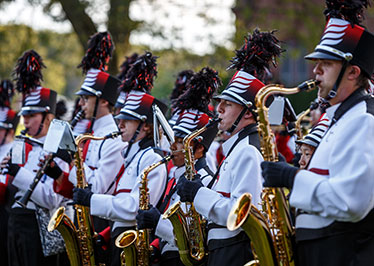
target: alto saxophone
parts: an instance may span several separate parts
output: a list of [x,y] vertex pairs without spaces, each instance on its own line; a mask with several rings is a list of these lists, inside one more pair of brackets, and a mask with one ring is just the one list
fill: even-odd
[[[206,256],[205,246],[206,240],[206,233],[205,226],[206,222],[197,212],[192,202],[186,202],[186,213],[182,210],[180,200],[168,208],[163,215],[163,219],[169,219],[172,224],[176,243],[179,251],[181,261],[185,266],[190,266],[203,263]],[[191,141],[212,126],[219,122],[221,119],[214,119],[205,126],[200,129],[193,132],[186,136],[183,140],[185,156],[185,165],[186,169],[185,176],[188,180],[193,180],[195,175],[194,164],[194,160],[192,150]]]
[[[65,213],[65,207],[59,207],[53,215],[50,221],[49,220],[48,230],[52,231],[56,229],[60,232],[64,239],[71,266],[95,266],[94,247],[94,230],[91,219],[89,207],[75,204],[77,223],[78,227],[76,228],[70,219]],[[74,163],[76,167],[77,188],[84,188],[88,186],[85,178],[82,157],[83,159],[81,144],[87,140],[104,140],[110,138],[114,138],[120,135],[122,133],[117,131],[102,137],[96,137],[89,134],[80,134],[75,140],[77,150],[74,155]]]
[[301,125],[302,120],[310,113],[311,109],[309,107],[308,109],[302,112],[297,119],[296,123],[295,121],[295,126],[297,138],[297,140],[299,140],[303,139],[303,129]]
[[[282,188],[264,188],[262,195],[262,212],[251,204],[251,196],[248,192],[241,196],[230,212],[227,222],[227,226],[229,230],[235,230],[241,227],[247,234],[252,241],[255,257],[259,260],[251,261],[252,265],[289,266],[295,265],[294,256],[294,249],[292,239],[294,235],[294,229],[291,222],[288,205]],[[258,129],[261,145],[261,151],[265,161],[278,161],[278,153],[276,145],[274,141],[274,134],[272,133],[268,119],[268,109],[265,105],[266,99],[273,94],[294,94],[303,91],[308,91],[316,88],[318,82],[314,80],[309,80],[294,88],[284,88],[279,85],[268,85],[263,87],[257,94],[255,100],[256,110],[258,117]]]
[[[121,265],[132,266],[146,266],[150,265],[149,258],[152,250],[149,244],[149,229],[143,229],[141,230],[128,230],[122,233],[117,237],[115,241],[115,245],[119,248],[123,248],[121,255]],[[173,155],[168,155],[161,160],[155,163],[144,169],[141,175],[141,178],[139,190],[139,210],[148,210],[150,201],[147,175],[153,170],[162,164],[166,163],[172,159]]]

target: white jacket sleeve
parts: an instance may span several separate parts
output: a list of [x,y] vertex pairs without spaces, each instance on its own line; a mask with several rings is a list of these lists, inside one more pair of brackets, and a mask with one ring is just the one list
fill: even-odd
[[[135,184],[130,193],[120,193],[115,196],[110,195],[94,194],[91,199],[91,206],[105,206],[105,208],[98,207],[100,208],[91,207],[91,214],[94,215],[104,217],[114,221],[134,221],[139,207],[139,189],[141,178],[140,178],[142,170],[140,171]],[[166,179],[166,168],[163,166],[159,166],[148,174],[148,184],[150,199],[150,203],[155,206],[158,202],[164,191]],[[139,169],[143,169],[160,160],[162,158],[155,153],[154,156],[145,156],[146,158],[142,159]]]
[[[229,170],[231,181],[231,186],[229,189],[230,196],[226,197],[219,193],[221,191],[215,191],[211,189],[203,187],[198,191],[194,200],[195,207],[198,212],[215,223],[221,225],[226,226],[227,217],[232,207],[237,200],[243,193],[248,192],[254,195],[254,198],[259,198],[262,189],[261,178],[261,170],[260,165],[262,158],[259,152],[252,145],[248,150],[248,146],[241,147],[237,146],[234,154],[234,150],[228,158],[229,160],[227,166]],[[221,175],[220,179],[224,177]]]
[[[51,210],[59,206],[63,198],[64,197],[54,192],[53,187],[53,179],[48,177],[44,179],[42,176],[42,180],[36,186],[31,196],[31,200],[38,205]],[[21,167],[18,172],[13,181],[13,185],[24,191],[28,190],[29,186],[33,181],[36,174],[33,172],[23,167]]]
[[330,151],[328,159],[328,175],[322,175],[306,170],[302,170],[296,175],[290,201],[291,205],[308,212],[315,213],[323,217],[328,217],[339,221],[356,222],[364,218],[369,211],[373,208],[374,202],[374,165],[373,161],[374,141],[373,135],[374,129],[374,120],[368,115],[357,121],[350,121],[350,126],[338,131],[334,131],[334,142],[330,142],[328,148]]

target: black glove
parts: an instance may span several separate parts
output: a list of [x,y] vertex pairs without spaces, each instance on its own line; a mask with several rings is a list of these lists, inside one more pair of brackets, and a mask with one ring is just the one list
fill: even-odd
[[262,175],[265,181],[264,180],[263,186],[266,187],[283,187],[292,188],[294,181],[295,176],[298,170],[298,168],[289,165],[288,163],[284,162],[269,162],[265,161],[261,163],[262,173]]
[[7,164],[5,168],[4,168],[2,172],[3,174],[7,174],[14,177],[16,176],[20,168],[21,167],[17,164],[15,164],[11,163],[11,159],[10,159]]
[[69,164],[71,163],[73,159],[71,153],[69,151],[61,149],[58,149],[57,153],[55,153],[55,157],[57,157],[61,159],[67,163]]
[[148,210],[138,210],[138,213],[136,217],[137,223],[137,228],[140,229],[154,229],[156,228],[161,214],[160,213],[158,209],[154,207],[152,207]]
[[93,192],[91,192],[91,188],[89,187],[87,187],[83,189],[79,188],[74,188],[73,191],[73,204],[76,204],[85,206],[90,207],[90,200],[93,194]]
[[180,201],[185,202],[193,202],[194,199],[198,191],[203,185],[200,179],[196,178],[192,181],[187,180],[185,177],[180,177],[180,178],[177,185],[177,193],[180,197]]
[[57,164],[53,160],[47,167],[44,172],[44,173],[50,177],[55,180],[59,178],[63,172]]

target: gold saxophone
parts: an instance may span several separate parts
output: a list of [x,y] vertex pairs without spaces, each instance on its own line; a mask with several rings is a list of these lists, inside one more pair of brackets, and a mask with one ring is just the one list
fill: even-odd
[[[132,266],[146,266],[150,265],[149,258],[152,250],[149,244],[149,229],[143,229],[141,230],[128,230],[122,233],[117,237],[115,241],[115,245],[119,248],[123,248],[121,255],[121,265]],[[153,164],[146,168],[142,171],[140,184],[139,191],[139,210],[148,210],[150,201],[149,194],[149,190],[147,186],[148,181],[147,177],[150,172],[162,164],[166,163],[172,159],[173,155],[168,155],[161,160]]]
[[[91,219],[89,207],[78,205],[74,205],[76,211],[76,215],[78,228],[76,228],[71,220],[65,213],[65,207],[60,207],[54,214],[49,222],[48,230],[52,231],[56,229],[60,232],[64,239],[71,266],[95,266],[94,245],[94,230]],[[76,188],[84,188],[88,186],[85,178],[82,157],[83,159],[81,144],[87,140],[104,140],[110,138],[114,138],[120,135],[122,133],[117,131],[102,137],[96,137],[89,134],[80,134],[75,140],[77,150],[74,155],[76,170],[77,183]]]
[[[206,238],[206,233],[205,226],[206,222],[197,212],[192,202],[186,202],[186,213],[182,210],[180,200],[168,208],[163,215],[163,219],[169,219],[172,223],[176,244],[178,248],[181,260],[184,265],[189,266],[203,263],[206,256],[205,246]],[[195,175],[194,164],[194,160],[192,150],[191,141],[212,126],[219,122],[221,119],[214,119],[205,126],[200,129],[193,132],[186,136],[183,140],[185,156],[185,165],[186,169],[185,176],[188,180],[193,180]]]
[[311,109],[309,107],[308,109],[302,112],[297,119],[295,123],[296,134],[297,136],[297,140],[299,140],[303,139],[303,129],[301,125],[302,120],[310,113]]
[[[282,188],[264,188],[262,194],[262,211],[258,210],[251,202],[251,196],[248,192],[241,196],[231,210],[227,222],[227,226],[229,230],[235,230],[241,227],[251,239],[256,260],[250,262],[250,265],[283,266],[291,266],[295,265],[294,256],[294,249],[292,239],[294,235],[294,229],[291,222],[288,205]],[[268,109],[265,105],[266,99],[273,94],[294,94],[303,91],[308,91],[316,88],[318,82],[314,80],[309,80],[294,88],[284,88],[279,85],[268,85],[263,87],[257,94],[255,100],[258,118],[258,128],[261,144],[261,151],[265,161],[278,161],[278,153],[276,145],[274,142],[274,134],[272,133],[268,119]]]

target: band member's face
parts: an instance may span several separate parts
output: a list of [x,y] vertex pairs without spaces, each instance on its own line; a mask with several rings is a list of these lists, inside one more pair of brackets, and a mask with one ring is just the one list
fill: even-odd
[[175,141],[174,142],[171,146],[170,148],[174,156],[172,160],[174,165],[178,167],[184,165],[184,151],[183,138],[177,137],[175,137]]
[[33,113],[35,114],[23,115],[24,125],[28,130],[27,132],[30,136],[35,137],[39,129],[43,117],[42,113]]
[[[140,122],[139,120],[129,120],[119,119],[118,128],[123,132],[121,136],[123,142],[129,142],[132,138],[133,137]],[[138,135],[138,137],[137,140],[139,137]]]
[[219,130],[226,131],[230,129],[237,118],[243,109],[243,108],[244,107],[239,104],[229,101],[225,100],[221,100],[217,106],[217,110],[219,114],[219,118],[223,119],[219,122],[218,127]]
[[302,144],[299,151],[301,154],[300,160],[299,161],[300,169],[305,169],[308,164],[315,149],[315,148],[311,146],[306,144]]
[[87,119],[91,119],[93,116],[95,106],[96,102],[96,96],[81,95],[79,102],[80,107],[81,105],[82,110],[84,110],[86,120]]
[[324,98],[326,98],[328,94],[333,87],[336,81],[342,67],[342,62],[337,60],[316,60],[315,63],[316,63],[313,72],[315,75],[315,79],[321,83],[318,86],[319,90],[318,91],[318,96]]

